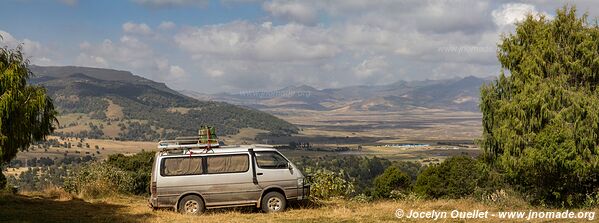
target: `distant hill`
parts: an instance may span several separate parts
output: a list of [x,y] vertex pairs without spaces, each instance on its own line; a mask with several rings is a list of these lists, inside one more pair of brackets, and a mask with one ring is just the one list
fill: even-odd
[[492,80],[488,78],[470,77],[439,80],[411,81],[413,82],[401,81],[386,85],[368,86],[353,86],[341,88],[319,90],[306,85],[288,87],[273,91],[255,92],[225,93],[210,95],[189,91],[181,92],[188,96],[232,103],[260,109],[286,108],[291,109],[328,110],[342,109],[347,110],[384,111],[397,111],[416,107],[445,109],[463,111],[478,111],[479,90],[481,85]]
[[52,67],[30,66],[31,71],[36,75],[29,82],[45,86],[53,99],[63,118],[58,134],[96,138],[114,138],[134,140],[155,140],[163,138],[172,138],[179,135],[195,135],[200,125],[207,125],[216,126],[219,135],[236,134],[240,128],[252,128],[266,130],[274,134],[287,134],[296,132],[297,128],[291,124],[267,113],[230,104],[225,102],[201,101],[184,95],[167,87],[164,83],[159,83],[134,75],[130,72],[106,69],[83,67]]

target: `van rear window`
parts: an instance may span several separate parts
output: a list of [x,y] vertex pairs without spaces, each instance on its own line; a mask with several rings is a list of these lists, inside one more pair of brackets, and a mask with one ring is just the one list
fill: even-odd
[[203,159],[200,157],[178,157],[174,158],[167,158],[163,159],[163,163],[161,167],[161,175],[166,176],[190,175],[197,175],[203,173]]
[[240,155],[227,155],[207,156],[207,173],[211,174],[214,173],[225,173],[246,172],[249,168],[249,155],[238,154]]

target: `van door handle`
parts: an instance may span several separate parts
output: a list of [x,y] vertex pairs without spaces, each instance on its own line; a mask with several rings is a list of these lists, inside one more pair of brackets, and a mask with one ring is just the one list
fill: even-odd
[[257,173],[257,175],[263,175],[263,173]]

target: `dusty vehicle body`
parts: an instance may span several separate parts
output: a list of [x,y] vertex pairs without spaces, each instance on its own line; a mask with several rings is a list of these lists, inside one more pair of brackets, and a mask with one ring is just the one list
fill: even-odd
[[247,145],[243,146],[229,146],[211,149],[202,148],[185,150],[170,150],[157,152],[154,161],[151,179],[151,189],[150,206],[154,208],[174,208],[183,213],[197,214],[208,208],[243,206],[254,206],[266,212],[278,212],[284,210],[288,200],[301,200],[308,197],[310,188],[303,175],[296,166],[275,149],[269,146],[261,145]]

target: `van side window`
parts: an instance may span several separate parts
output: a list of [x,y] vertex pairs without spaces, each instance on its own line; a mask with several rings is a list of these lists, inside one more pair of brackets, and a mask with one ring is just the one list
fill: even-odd
[[202,157],[176,157],[172,158],[164,158],[162,162],[161,169],[161,176],[169,176],[190,175],[197,175],[202,174],[203,170],[202,166]]
[[279,154],[275,152],[256,152],[256,159],[258,167],[265,169],[282,169],[287,168],[288,162],[284,157]]
[[249,155],[240,154],[238,155],[225,155],[207,156],[207,173],[211,174],[212,173],[229,173],[244,172],[248,171],[249,167]]

